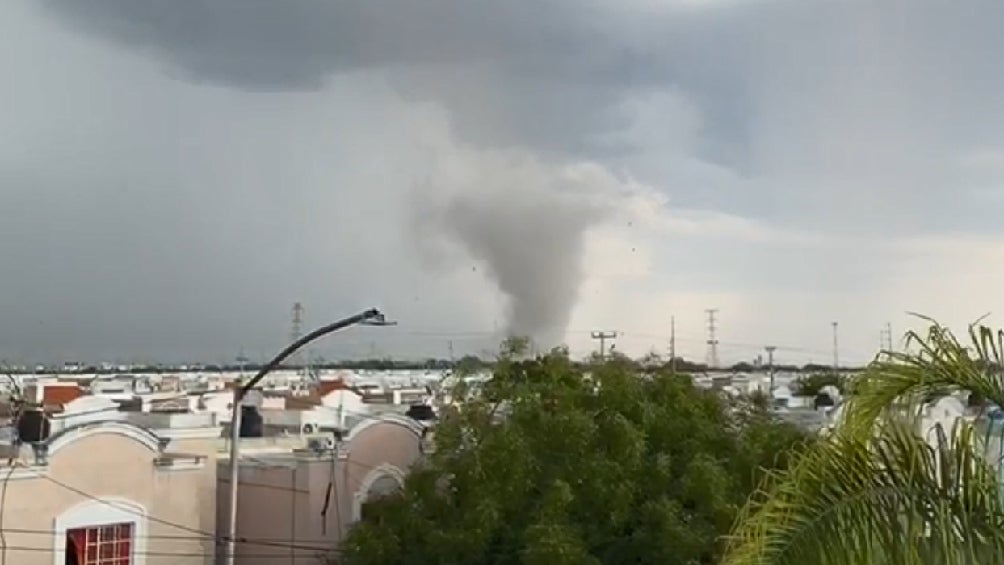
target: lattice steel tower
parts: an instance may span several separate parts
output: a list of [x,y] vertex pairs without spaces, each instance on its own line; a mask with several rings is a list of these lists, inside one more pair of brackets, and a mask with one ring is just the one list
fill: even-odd
[[707,358],[708,367],[712,369],[718,368],[719,364],[718,346],[719,342],[716,336],[717,327],[716,324],[716,315],[719,309],[707,309],[706,312],[708,316],[708,338],[707,343],[708,347]]

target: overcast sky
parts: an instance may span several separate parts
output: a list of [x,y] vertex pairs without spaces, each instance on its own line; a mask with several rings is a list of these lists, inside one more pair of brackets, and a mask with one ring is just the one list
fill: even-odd
[[317,355],[445,356],[489,349],[508,330],[531,334],[546,345],[564,340],[578,355],[591,349],[590,329],[619,330],[618,348],[632,354],[667,351],[671,315],[676,317],[678,349],[689,358],[704,359],[705,308],[719,308],[721,355],[726,363],[751,358],[766,344],[778,345],[781,362],[831,361],[831,321],[839,321],[842,361],[863,362],[874,354],[887,321],[901,335],[915,310],[958,325],[1004,308],[999,289],[1004,281],[1004,76],[1001,2],[831,2],[731,0],[536,0],[531,2],[274,0],[6,0],[0,10],[0,67],[4,73],[0,118],[0,358],[13,362],[68,360],[224,361],[244,350],[256,360],[280,348],[288,336],[291,304],[303,302],[309,327],[376,305],[401,324],[393,329],[355,329],[317,346]]

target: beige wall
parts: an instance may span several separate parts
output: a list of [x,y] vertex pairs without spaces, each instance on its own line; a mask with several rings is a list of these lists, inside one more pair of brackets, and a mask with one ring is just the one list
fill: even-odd
[[[238,537],[275,542],[286,547],[267,547],[238,544],[236,564],[317,565],[320,552],[313,548],[331,550],[336,548],[343,534],[351,525],[365,492],[359,492],[380,473],[407,472],[420,457],[420,436],[413,427],[399,422],[370,420],[350,435],[338,456],[330,452],[319,455],[303,451],[283,456],[253,456],[254,460],[245,459],[241,465],[238,505]],[[227,462],[219,464],[219,532],[226,532],[225,511],[229,494],[228,483],[229,472]],[[329,483],[334,484],[328,510],[321,518]]]
[[[331,457],[304,459],[270,457],[272,461],[264,460],[252,463],[246,460],[242,463],[239,486],[237,531],[240,538],[264,543],[239,543],[237,547],[237,564],[263,564],[267,563],[318,564],[317,556],[328,553],[337,541],[337,508],[332,503],[326,519],[322,518],[323,503],[332,467]],[[221,464],[218,494],[220,502],[219,529],[221,533],[226,531],[225,503],[229,494],[227,465]],[[332,501],[336,498],[333,490]]]
[[[7,563],[14,565],[51,565],[56,561],[53,551],[59,517],[81,504],[88,504],[100,511],[110,508],[42,477],[47,477],[95,497],[124,499],[144,508],[149,516],[211,534],[215,534],[214,459],[215,441],[185,440],[186,453],[199,453],[209,456],[201,468],[167,469],[154,467],[156,452],[136,439],[122,434],[97,432],[70,442],[51,455],[47,466],[17,470],[8,484],[4,514],[4,529],[29,530],[35,533],[6,532],[7,546],[39,548],[39,552],[7,549]],[[212,539],[147,518],[145,537],[139,544],[145,541],[145,555],[137,555],[135,564],[208,564],[213,562],[214,544]]]

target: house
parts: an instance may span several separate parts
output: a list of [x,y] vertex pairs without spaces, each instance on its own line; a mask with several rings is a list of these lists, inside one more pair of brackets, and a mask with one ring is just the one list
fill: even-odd
[[[914,427],[916,433],[933,447],[937,447],[939,439],[937,429],[939,425],[947,436],[951,435],[957,424],[962,423],[975,424],[986,427],[987,417],[977,419],[978,410],[967,406],[959,397],[948,395],[924,404],[917,411],[908,404],[893,414],[898,414]],[[845,400],[838,396],[834,406],[825,410],[827,421],[823,431],[831,431],[843,424],[847,405]]]
[[[400,488],[409,469],[419,461],[429,444],[425,426],[412,419],[394,414],[384,414],[376,417],[352,418],[347,433],[312,437],[303,448],[284,452],[260,453],[240,460],[237,523],[237,538],[285,541],[273,547],[237,546],[237,564],[315,565],[319,555],[330,555],[352,524],[361,518],[365,502],[373,497],[388,493]],[[229,495],[229,461],[220,460],[218,482],[219,532],[227,531],[225,512]]]
[[148,393],[153,391],[152,379],[147,375],[115,374],[113,375],[96,375],[90,383],[91,394],[121,400],[127,400],[138,394]]
[[918,424],[918,430],[933,448],[938,445],[937,427],[940,425],[946,435],[950,436],[958,422],[965,422],[971,420],[965,402],[953,396],[945,396],[925,405],[921,412]]
[[63,405],[86,394],[83,388],[74,382],[61,382],[50,378],[35,381],[23,387],[23,397],[26,402],[41,405]]
[[4,503],[0,508],[4,538],[0,559],[12,565],[111,564],[139,565],[164,562],[160,557],[168,555],[171,563],[187,565],[209,565],[213,560],[215,541],[215,450],[220,430],[213,418],[202,415],[144,414],[145,420],[133,422],[129,413],[123,419],[63,422],[59,429],[45,423],[47,415],[35,409],[22,415],[22,445],[12,447],[11,458],[0,465],[0,478],[5,492]]

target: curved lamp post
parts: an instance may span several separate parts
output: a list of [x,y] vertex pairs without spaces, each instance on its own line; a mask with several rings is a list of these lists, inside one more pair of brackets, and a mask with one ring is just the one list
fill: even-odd
[[370,309],[319,328],[305,335],[285,348],[267,363],[246,383],[237,382],[234,388],[230,436],[230,494],[228,502],[228,528],[224,561],[228,565],[234,565],[236,541],[237,500],[239,477],[239,457],[241,412],[241,403],[248,392],[269,373],[279,367],[281,363],[305,345],[319,338],[344,328],[356,325],[370,325],[381,326],[396,325],[396,323],[386,321],[385,317],[378,309]]

